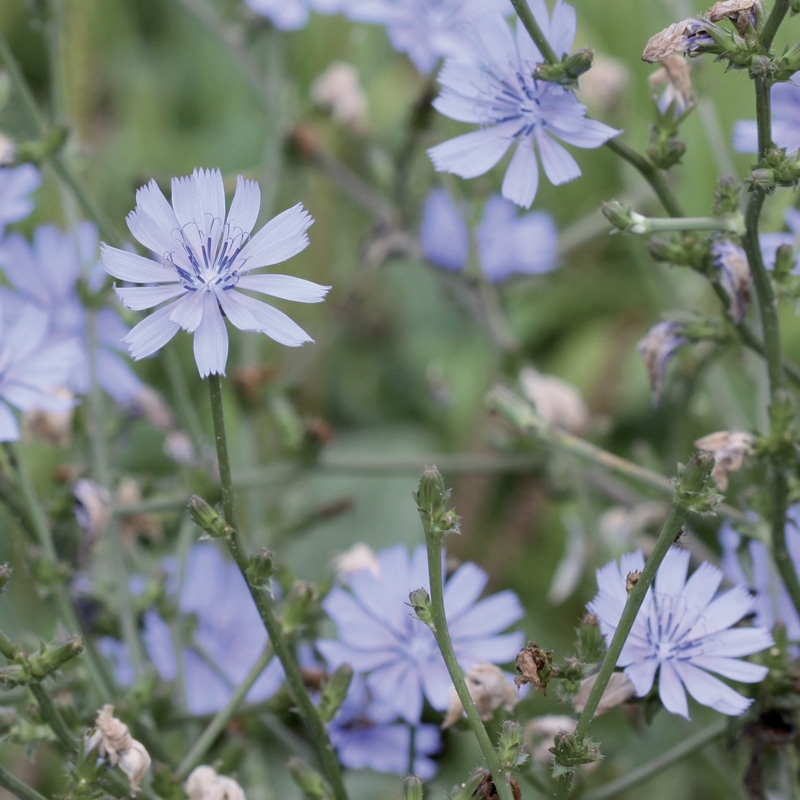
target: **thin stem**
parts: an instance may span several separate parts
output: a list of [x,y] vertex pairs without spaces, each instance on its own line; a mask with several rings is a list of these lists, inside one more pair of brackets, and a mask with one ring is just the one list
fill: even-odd
[[513,800],[513,796],[506,772],[502,767],[497,753],[490,739],[470,694],[453,648],[447,624],[443,595],[443,573],[441,535],[426,529],[426,538],[430,592],[430,605],[433,618],[433,633],[459,699],[465,711],[469,725],[477,740],[487,766],[491,774],[500,800]]
[[523,24],[543,57],[546,61],[552,64],[560,64],[559,59],[541,30],[527,3],[527,0],[511,0],[514,9]]
[[605,146],[631,164],[645,179],[650,185],[658,197],[668,214],[673,217],[683,217],[684,215],[681,205],[668,185],[661,171],[647,158],[615,138],[605,141]]
[[770,49],[775,35],[778,29],[790,7],[790,0],[775,0],[772,10],[767,19],[761,32],[761,41],[762,47],[766,52]]
[[181,781],[186,778],[189,773],[203,758],[243,701],[251,687],[255,683],[274,656],[274,650],[269,641],[259,658],[241,684],[237,686],[230,699],[224,707],[217,712],[179,765],[175,773],[176,779]]
[[613,780],[594,790],[587,791],[581,795],[581,800],[612,800],[633,787],[651,778],[687,757],[696,753],[709,744],[721,738],[728,729],[728,720],[722,719],[715,723],[685,739],[659,756],[632,769],[617,779]]
[[[577,437],[551,426],[535,413],[529,404],[505,387],[497,386],[491,390],[487,396],[487,405],[504,416],[521,432],[533,438],[598,464],[610,472],[635,480],[670,496],[674,495],[674,487],[671,481],[662,475],[615,455]],[[756,536],[750,520],[739,510],[722,503],[715,511],[718,515],[737,522],[742,528],[741,533],[746,536]]]
[[28,686],[38,705],[43,718],[52,729],[60,743],[68,753],[73,753],[77,750],[78,741],[66,725],[61,714],[54,704],[50,695],[38,681],[31,681]]
[[[647,591],[654,579],[659,567],[681,529],[688,515],[688,510],[683,506],[676,499],[650,556],[647,560],[637,582],[629,594],[620,619],[575,729],[575,736],[578,741],[582,741],[595,714],[603,694],[616,667],[620,655],[644,600]],[[570,794],[572,779],[572,772],[560,777],[556,796],[557,800],[566,800]]]
[[226,539],[228,548],[246,583],[266,630],[271,644],[284,669],[286,678],[302,717],[308,726],[311,739],[316,749],[323,772],[332,788],[335,800],[348,800],[337,758],[326,729],[307,691],[296,659],[274,610],[273,597],[261,586],[251,584],[247,575],[249,560],[243,549],[235,525],[235,512],[231,470],[224,421],[220,380],[219,376],[215,374],[208,377],[212,413],[219,466],[223,512],[226,521],[232,528]]
[[800,582],[794,562],[789,552],[786,539],[787,511],[789,499],[789,488],[784,465],[776,464],[773,487],[772,552],[775,564],[796,609],[800,614]]
[[34,789],[15,777],[0,763],[0,785],[20,800],[48,800],[43,796]]

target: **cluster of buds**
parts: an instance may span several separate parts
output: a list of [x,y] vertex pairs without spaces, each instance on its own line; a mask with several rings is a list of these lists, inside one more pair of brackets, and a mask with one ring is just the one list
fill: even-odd
[[65,641],[41,646],[37,652],[29,653],[20,648],[2,654],[14,662],[0,668],[0,684],[8,688],[29,683],[31,681],[40,681],[63,666],[66,662],[77,656],[83,651],[84,647],[81,637],[76,635],[71,637]]

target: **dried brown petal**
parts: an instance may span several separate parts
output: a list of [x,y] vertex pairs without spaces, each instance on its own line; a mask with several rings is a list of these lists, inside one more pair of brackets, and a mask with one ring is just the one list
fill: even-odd
[[702,22],[694,17],[673,24],[651,37],[643,51],[642,60],[649,63],[659,62],[676,53],[685,52],[695,52],[697,41],[702,40],[705,29]]
[[726,490],[728,486],[728,475],[732,472],[738,471],[743,466],[744,458],[752,453],[754,438],[751,434],[743,432],[735,432],[721,431],[710,434],[695,441],[695,446],[714,455],[715,461],[712,476],[721,490]]
[[552,651],[546,651],[531,641],[518,654],[516,662],[516,669],[519,674],[514,680],[518,687],[529,683],[544,695],[546,695],[547,686],[553,670]]

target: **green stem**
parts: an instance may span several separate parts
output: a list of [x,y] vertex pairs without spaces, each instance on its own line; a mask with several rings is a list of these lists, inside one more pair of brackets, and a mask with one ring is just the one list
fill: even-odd
[[[647,591],[653,582],[658,569],[680,531],[688,515],[688,511],[676,498],[652,552],[646,562],[637,582],[629,594],[620,619],[575,729],[575,736],[578,741],[582,741],[594,716],[603,694],[616,667],[620,655],[644,600]],[[556,796],[557,800],[566,800],[570,795],[572,772],[560,777]]]
[[616,137],[605,141],[606,147],[632,165],[645,179],[650,185],[658,197],[668,214],[673,217],[683,217],[684,215],[681,205],[667,184],[663,174],[649,159],[618,140]]
[[784,18],[790,7],[790,0],[775,0],[772,10],[767,19],[761,32],[761,43],[762,47],[766,52],[770,49],[775,35]]
[[[505,387],[496,386],[488,393],[486,402],[489,408],[502,414],[523,434],[598,464],[609,471],[629,479],[635,480],[670,496],[674,495],[674,486],[670,480],[662,475],[615,455],[577,437],[553,427],[538,416],[530,405]],[[716,510],[717,514],[738,523],[742,527],[741,533],[746,536],[755,536],[752,523],[741,511],[722,503]]]
[[308,726],[311,739],[317,751],[322,769],[332,789],[335,800],[348,800],[337,758],[326,729],[307,691],[296,659],[274,610],[274,603],[271,594],[262,587],[250,583],[247,576],[249,561],[243,549],[235,525],[235,515],[230,463],[224,421],[220,376],[215,374],[208,377],[212,413],[219,466],[223,512],[226,521],[231,527],[231,532],[226,538],[229,550],[245,581],[267,632],[271,644],[284,669],[288,683],[301,714]]
[[20,800],[48,800],[43,796],[34,789],[15,777],[0,763],[0,786],[1,786]]
[[784,465],[775,464],[775,471],[773,488],[772,531],[772,552],[775,564],[796,610],[800,613],[800,580],[798,576],[796,567],[787,547],[786,533],[787,521],[787,512],[789,500],[789,488]]
[[66,725],[61,714],[54,704],[50,695],[38,681],[31,681],[28,686],[38,705],[43,718],[54,732],[58,740],[66,751],[71,754],[77,750],[78,741]]
[[470,694],[453,648],[447,624],[443,595],[443,572],[441,538],[441,533],[431,530],[426,526],[425,534],[426,540],[430,589],[431,609],[434,625],[432,630],[459,699],[466,713],[469,725],[475,736],[493,780],[500,800],[513,800],[513,795],[507,775],[494,748]]
[[704,747],[722,737],[728,729],[728,720],[722,719],[715,723],[685,739],[659,756],[632,769],[620,777],[605,784],[597,789],[588,791],[581,795],[581,800],[611,800],[618,797],[624,792],[662,772],[674,764],[698,752]]
[[[48,521],[34,491],[26,471],[12,443],[5,443],[3,447],[17,475],[18,485],[23,503],[27,510],[26,518],[31,522],[34,528],[33,532],[46,559],[55,568],[58,564],[58,557],[54,546]],[[116,694],[93,648],[87,647],[84,652],[85,659],[100,700],[107,702]],[[61,619],[69,633],[82,633],[82,627],[73,607],[67,589],[62,583],[52,588]],[[84,635],[85,641],[90,638]]]
[[544,59],[551,64],[556,64],[560,63],[559,59],[555,52],[541,30],[527,3],[527,0],[510,0],[513,7]]
[[241,684],[237,686],[230,699],[224,707],[217,712],[180,764],[175,773],[176,780],[183,781],[192,769],[198,764],[208,751],[213,743],[235,713],[250,689],[260,676],[274,656],[274,651],[269,641],[259,658]]
[[640,222],[637,218],[636,223],[646,227],[645,233],[671,231],[690,231],[695,230],[722,231],[732,233],[741,233],[741,225],[743,221],[741,215],[727,217],[646,217]]

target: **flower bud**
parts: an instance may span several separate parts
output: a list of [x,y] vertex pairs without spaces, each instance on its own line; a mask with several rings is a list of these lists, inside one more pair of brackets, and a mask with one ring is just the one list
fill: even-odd
[[725,175],[720,177],[714,192],[714,198],[715,200],[712,212],[714,216],[720,217],[738,212],[741,200],[741,194],[742,186],[740,181],[735,176],[729,175]]
[[82,638],[76,635],[71,637],[65,642],[52,644],[44,647],[37,653],[28,658],[28,665],[31,677],[35,679],[40,680],[58,669],[65,663],[80,654],[84,648]]
[[311,608],[318,600],[318,595],[314,585],[304,581],[296,581],[291,588],[284,604],[280,617],[285,634],[289,635],[306,622]]
[[232,529],[224,520],[220,514],[206,501],[198,495],[193,495],[190,499],[188,506],[190,514],[195,523],[207,534],[212,538],[223,538],[229,535]]
[[599,751],[590,739],[579,740],[574,734],[561,731],[554,736],[554,745],[550,750],[554,756],[553,776],[557,777],[572,772],[581,765],[592,763],[601,759]]
[[331,800],[334,794],[323,776],[300,758],[294,757],[287,762],[287,767],[294,780],[309,800]]
[[522,765],[527,759],[527,754],[522,751],[523,737],[523,729],[521,724],[515,720],[507,720],[503,723],[498,743],[498,753],[502,765],[506,770],[510,770]]
[[578,631],[578,655],[581,661],[588,664],[595,663],[601,661],[606,651],[605,641],[600,630],[599,621],[596,615],[588,613],[582,618]]
[[274,564],[273,553],[266,548],[262,548],[256,555],[250,557],[246,572],[246,577],[249,584],[256,587],[268,585],[271,578],[274,573]]
[[440,472],[435,466],[428,466],[421,475],[416,500],[426,534],[440,537],[446,534],[459,532],[459,519],[454,511],[446,509],[452,491],[445,488],[444,482]]
[[707,451],[700,451],[694,455],[687,465],[678,465],[678,478],[674,481],[676,488],[676,502],[686,509],[701,514],[712,513],[720,503],[721,496],[714,492],[709,483],[715,460],[714,455]]
[[553,64],[546,62],[539,64],[534,73],[535,79],[544,81],[553,82],[566,87],[576,87],[579,77],[592,67],[594,52],[588,48],[583,48],[573,53],[565,56],[560,63]]
[[546,695],[547,685],[553,673],[553,662],[552,651],[547,651],[533,642],[529,642],[518,654],[516,661],[516,671],[520,674],[514,679],[517,687],[530,683],[544,695]]
[[413,775],[409,775],[403,779],[402,786],[402,800],[423,800],[423,786],[421,780],[417,777]]
[[433,630],[435,629],[430,597],[427,591],[423,588],[419,588],[410,592],[409,599],[412,608],[417,618]]
[[323,722],[327,723],[334,719],[346,696],[353,676],[353,669],[349,664],[345,663],[337,667],[322,687],[321,695],[318,705],[318,710]]
[[796,260],[793,247],[788,244],[782,244],[777,248],[774,268],[773,273],[776,281],[780,283],[792,274],[796,264]]

